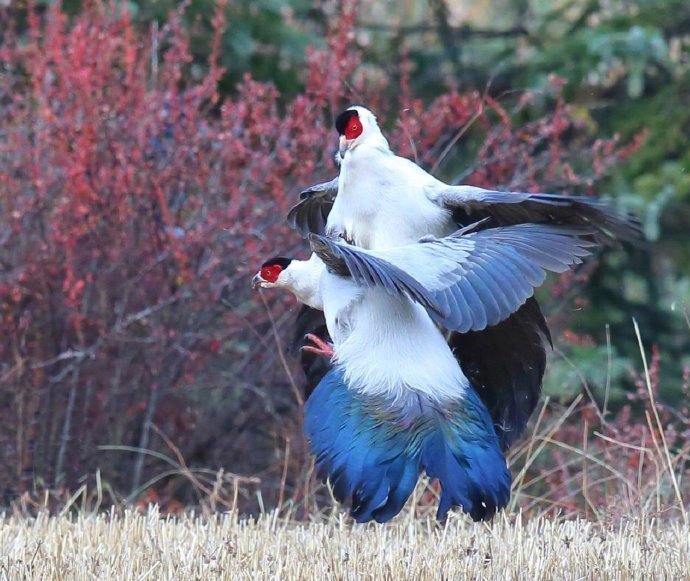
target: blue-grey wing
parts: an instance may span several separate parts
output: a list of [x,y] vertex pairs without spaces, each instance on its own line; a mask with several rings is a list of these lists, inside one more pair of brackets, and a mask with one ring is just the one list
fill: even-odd
[[406,272],[365,250],[331,238],[315,234],[310,234],[309,238],[312,250],[321,258],[329,272],[340,276],[349,277],[357,284],[366,288],[379,288],[393,296],[406,296],[419,303],[430,312],[442,317],[446,314],[430,293],[416,280]]
[[450,330],[461,332],[480,330],[500,322],[518,309],[544,281],[548,272],[563,272],[589,254],[588,249],[596,244],[584,237],[592,232],[588,229],[537,224],[522,224],[468,233],[464,231],[441,239],[425,239],[415,244],[379,251],[366,250],[321,237],[311,237],[313,250],[322,258],[331,272],[352,278],[359,284],[369,287],[379,286],[391,294],[406,294],[424,306],[435,320]]

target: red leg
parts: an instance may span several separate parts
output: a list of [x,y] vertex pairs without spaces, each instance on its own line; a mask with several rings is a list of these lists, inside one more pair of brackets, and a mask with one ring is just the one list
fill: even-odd
[[303,345],[302,350],[318,355],[322,355],[333,359],[335,355],[332,345],[324,341],[316,335],[310,333],[305,335],[305,339],[315,344],[313,345]]

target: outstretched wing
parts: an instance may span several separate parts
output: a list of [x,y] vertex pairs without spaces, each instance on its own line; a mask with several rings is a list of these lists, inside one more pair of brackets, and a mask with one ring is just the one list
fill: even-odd
[[381,288],[391,295],[396,296],[406,295],[423,306],[430,312],[443,317],[445,314],[433,297],[420,283],[407,273],[394,265],[357,247],[346,244],[327,237],[314,234],[310,234],[309,238],[312,250],[321,258],[330,272],[343,276],[351,277],[357,284],[367,288]]
[[544,281],[547,272],[563,272],[589,254],[588,249],[595,244],[580,237],[592,233],[584,229],[535,224],[522,224],[516,226],[496,228],[468,234],[461,233],[440,239],[425,239],[416,244],[380,251],[365,250],[319,236],[311,236],[312,248],[322,259],[331,272],[352,277],[355,282],[367,287],[381,287],[391,294],[404,293],[424,306],[435,320],[448,329],[460,332],[481,330],[505,319],[522,305]]
[[330,181],[312,186],[300,192],[300,201],[290,209],[287,219],[290,227],[299,231],[304,238],[308,237],[309,233],[324,234],[328,215],[332,207],[338,191],[338,176]]
[[641,226],[639,221],[634,215],[619,213],[609,205],[595,198],[580,196],[569,196],[535,193],[518,193],[487,190],[473,186],[461,185],[427,190],[427,196],[437,204],[452,211],[454,220],[460,225],[490,216],[493,220],[488,226],[504,226],[525,223],[545,223],[574,226],[582,226],[592,228],[594,236],[598,243],[615,244],[618,240],[631,241],[641,238]]

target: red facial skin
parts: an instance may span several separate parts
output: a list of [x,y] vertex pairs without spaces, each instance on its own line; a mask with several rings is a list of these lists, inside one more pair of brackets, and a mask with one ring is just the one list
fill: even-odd
[[354,114],[349,120],[346,128],[344,133],[346,140],[351,140],[357,138],[362,132],[363,128],[358,116]]
[[271,265],[262,267],[260,273],[261,278],[268,282],[275,283],[283,269],[280,265],[274,264],[276,265]]

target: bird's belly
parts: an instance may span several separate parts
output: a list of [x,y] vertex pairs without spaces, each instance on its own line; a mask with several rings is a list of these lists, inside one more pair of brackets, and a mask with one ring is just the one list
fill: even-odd
[[458,399],[468,383],[443,336],[423,308],[405,298],[393,298],[380,289],[368,291],[362,301],[352,306],[348,318],[348,332],[335,341],[335,352],[338,363],[343,366],[350,385],[365,393],[397,397],[412,392],[424,393],[438,400]]
[[376,250],[382,250],[415,243],[422,237],[430,235],[440,237],[450,234],[453,230],[445,216],[439,208],[425,208],[422,210],[418,209],[414,210],[410,209],[403,215],[399,212],[389,212],[380,216],[376,223],[370,226],[368,238],[369,245],[365,247]]
[[323,309],[327,328],[336,348],[348,339],[351,333],[353,325],[352,320],[352,314],[362,297],[363,291],[358,285],[351,280],[342,277],[326,275],[322,279]]

